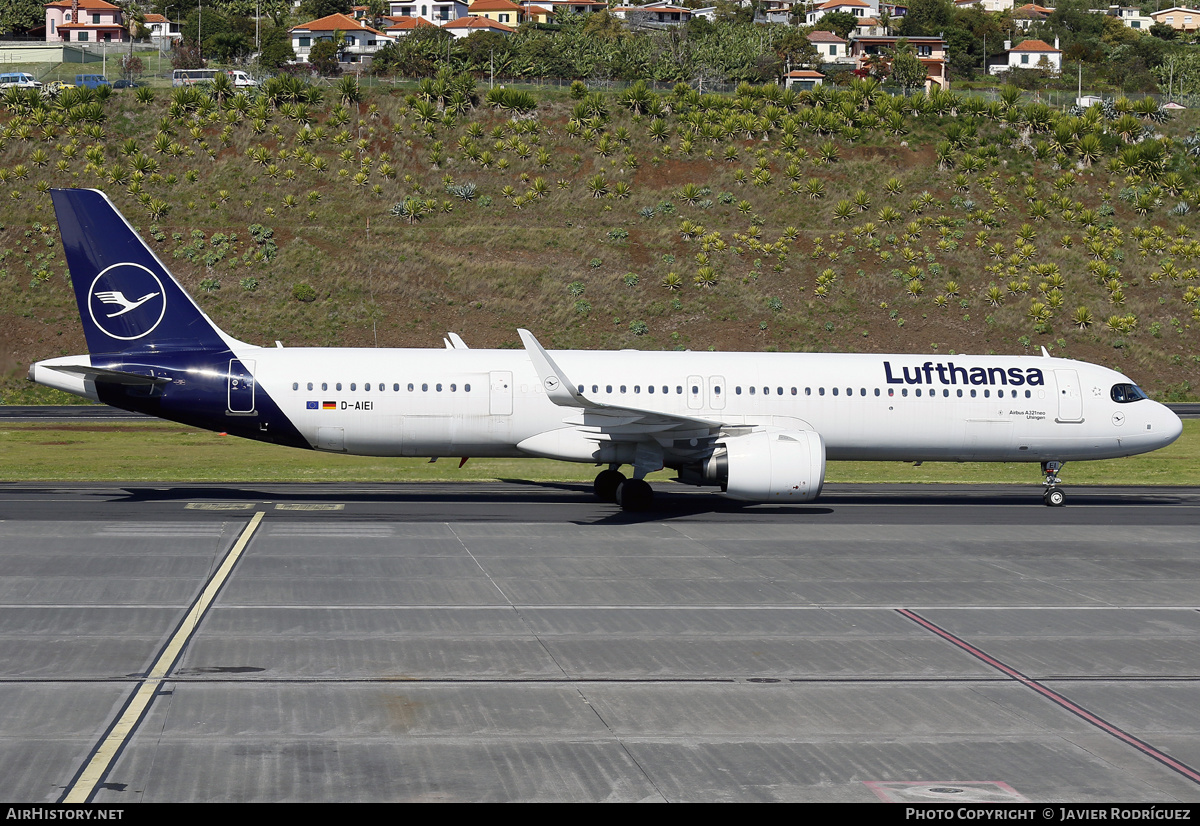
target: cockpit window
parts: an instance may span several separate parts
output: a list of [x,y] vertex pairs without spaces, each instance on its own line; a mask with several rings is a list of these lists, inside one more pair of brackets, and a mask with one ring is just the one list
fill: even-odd
[[1110,393],[1112,400],[1118,403],[1128,403],[1149,398],[1138,386],[1131,384],[1117,384],[1112,386]]

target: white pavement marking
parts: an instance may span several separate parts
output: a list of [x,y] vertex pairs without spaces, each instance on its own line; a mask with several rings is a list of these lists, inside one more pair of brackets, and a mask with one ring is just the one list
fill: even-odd
[[112,727],[97,747],[91,759],[67,791],[61,802],[75,804],[88,802],[110,767],[116,756],[134,730],[204,614],[215,598],[265,514],[261,511],[255,514],[185,617]]

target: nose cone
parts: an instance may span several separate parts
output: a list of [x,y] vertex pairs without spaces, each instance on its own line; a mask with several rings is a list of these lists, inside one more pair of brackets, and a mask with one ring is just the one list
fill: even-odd
[[1181,418],[1167,407],[1159,404],[1161,425],[1156,424],[1155,428],[1163,438],[1162,446],[1169,445],[1179,438],[1182,433],[1183,425]]

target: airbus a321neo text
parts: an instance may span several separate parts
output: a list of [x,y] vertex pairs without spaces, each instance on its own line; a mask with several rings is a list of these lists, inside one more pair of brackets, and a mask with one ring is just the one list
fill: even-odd
[[667,467],[687,484],[719,487],[734,500],[800,504],[821,493],[827,460],[873,460],[1041,463],[1046,505],[1064,504],[1059,472],[1064,462],[1128,456],[1163,448],[1181,435],[1181,420],[1119,372],[1085,362],[1042,356],[896,355],[788,353],[546,351],[530,331],[519,330],[524,350],[472,350],[453,333],[441,349],[265,348],[235,340],[212,323],[103,193],[93,190],[57,190],[51,193],[90,354],[49,359],[31,365],[30,380],[93,400],[198,427],[292,447],[358,455],[425,457],[542,457],[606,466],[594,480],[595,495],[629,510],[647,509],[654,497],[645,475]]

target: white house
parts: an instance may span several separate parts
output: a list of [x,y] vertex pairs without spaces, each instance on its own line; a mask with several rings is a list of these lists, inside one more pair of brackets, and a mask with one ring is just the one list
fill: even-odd
[[819,72],[811,70],[793,70],[785,76],[785,87],[788,89],[794,89],[802,91],[807,91],[812,89],[816,86],[821,85],[825,76]]
[[852,62],[849,56],[848,42],[834,33],[823,31],[814,31],[807,34],[807,39],[816,49],[823,63],[837,63]]
[[164,16],[159,14],[149,13],[144,15],[145,26],[149,29],[151,41],[161,48],[165,47],[171,43],[182,39],[181,27],[179,23],[173,22]]
[[1126,27],[1145,32],[1156,22],[1152,17],[1143,15],[1139,7],[1126,7],[1113,5],[1108,7],[1108,14],[1119,18]]
[[806,25],[813,25],[822,18],[825,14],[837,12],[849,13],[861,18],[874,17],[877,13],[878,7],[862,0],[828,0],[807,13],[806,20]]
[[465,0],[393,0],[390,4],[390,16],[416,17],[421,18],[440,26],[447,22],[466,17],[468,13],[469,3]]
[[332,40],[335,32],[341,32],[343,37],[340,61],[353,64],[370,62],[370,56],[387,43],[393,42],[393,38],[375,29],[368,27],[344,14],[335,14],[296,26],[289,30],[292,40],[292,46],[299,62],[307,62],[313,45],[322,40]]
[[1011,44],[1006,42],[1008,65],[989,66],[989,72],[994,74],[1015,69],[1044,69],[1055,75],[1061,74],[1062,53],[1058,46],[1060,41],[1056,38],[1054,47],[1040,40],[1025,40],[1013,48],[1007,48]]
[[615,6],[610,10],[613,15],[624,20],[644,22],[661,26],[675,26],[684,25],[691,19],[693,12],[689,8],[664,2],[653,2],[648,4],[635,6]]

